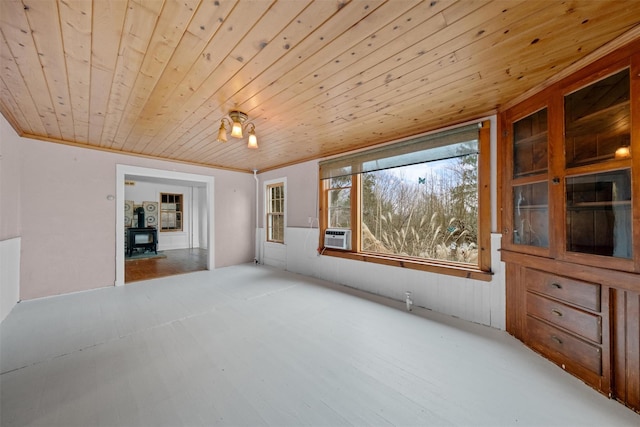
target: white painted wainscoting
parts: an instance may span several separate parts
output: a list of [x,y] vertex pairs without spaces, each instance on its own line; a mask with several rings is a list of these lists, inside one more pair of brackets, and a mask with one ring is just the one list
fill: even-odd
[[405,300],[406,292],[410,292],[414,305],[473,322],[505,330],[505,294],[504,265],[500,260],[499,252],[501,241],[501,234],[492,234],[492,270],[494,274],[491,281],[487,282],[377,264],[326,256],[319,256],[317,250],[319,239],[317,228],[287,228],[285,232],[285,244],[276,244],[264,242],[264,229],[260,228],[256,234],[260,242],[257,246],[260,250],[257,258],[260,263],[312,277],[316,277],[353,288],[401,301]]
[[20,296],[20,255],[21,237],[14,238],[0,241],[0,323],[4,320],[19,300]]
[[267,265],[282,269],[287,271],[287,245],[283,244],[268,242],[263,242],[263,255],[261,263]]

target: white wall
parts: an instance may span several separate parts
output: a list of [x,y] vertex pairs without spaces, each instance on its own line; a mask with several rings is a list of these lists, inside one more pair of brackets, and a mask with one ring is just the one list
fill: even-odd
[[[265,204],[264,197],[264,183],[267,181],[277,180],[283,178],[287,178],[287,194],[294,198],[287,197],[286,201],[287,217],[287,227],[307,227],[309,217],[317,220],[318,202],[318,172],[317,161],[310,161],[259,174],[260,185],[259,204],[260,209],[259,220],[259,227],[263,227],[265,216],[264,208]],[[318,226],[316,221],[313,226]]]
[[0,322],[6,317],[19,300],[20,286],[20,268],[21,220],[20,211],[21,179],[20,168],[21,148],[19,138],[4,118],[0,115]]
[[[318,255],[318,228],[287,228],[287,243],[276,248],[270,248],[268,243],[264,245],[263,254],[259,262],[278,268],[305,275],[319,278],[404,302],[407,290],[412,293],[412,299],[415,305],[470,321],[505,330],[505,317],[506,313],[504,267],[499,254],[501,234],[496,233],[492,234],[492,269],[493,275],[490,282],[462,278],[379,264]],[[260,227],[257,238],[264,238],[264,229]]]
[[20,258],[20,238],[15,238],[0,241],[0,323],[9,314],[20,298],[20,278],[19,274]]
[[[12,160],[16,162],[19,173],[12,173],[13,180],[20,182],[21,190],[18,204],[20,227],[15,236],[21,238],[20,279],[20,299],[29,299],[114,285],[116,273],[116,235],[122,231],[116,229],[116,201],[109,197],[116,195],[116,165],[121,164],[147,168],[210,176],[215,176],[214,206],[215,268],[248,262],[254,259],[255,231],[255,183],[251,174],[208,168],[87,149],[18,137],[2,117],[3,124],[20,148],[20,157]],[[0,211],[3,217],[15,207],[15,203],[8,205],[3,201]]]
[[206,189],[202,187],[196,187],[194,190],[194,201],[193,206],[197,208],[197,224],[195,225],[197,232],[197,247],[208,249],[208,244],[207,240],[208,232],[207,216],[206,195]]

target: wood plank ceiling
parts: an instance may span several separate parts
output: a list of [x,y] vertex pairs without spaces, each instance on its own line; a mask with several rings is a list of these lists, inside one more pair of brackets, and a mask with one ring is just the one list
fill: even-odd
[[[0,5],[1,61],[0,110],[20,135],[31,138],[246,171],[263,170],[385,142],[444,126],[484,116],[623,34],[637,33],[640,15],[637,1],[473,0],[317,0],[1,0]],[[255,125],[260,149],[248,150],[245,140],[216,141],[221,118],[234,109],[244,110]]]

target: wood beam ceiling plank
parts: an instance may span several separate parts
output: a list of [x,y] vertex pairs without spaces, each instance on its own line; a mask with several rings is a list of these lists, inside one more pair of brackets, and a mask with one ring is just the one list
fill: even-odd
[[111,90],[115,86],[114,78],[120,43],[120,39],[125,20],[127,5],[127,0],[117,0],[115,1],[101,1],[93,2],[92,17],[92,43],[91,66],[91,86],[89,116],[90,125],[89,130],[89,140],[91,145],[99,145],[105,120],[107,113]]
[[0,77],[0,112],[7,120],[14,129],[19,135],[26,134],[33,134],[33,131],[28,120],[26,118],[15,98],[5,83],[1,74]]
[[[421,41],[408,47],[396,44],[390,45],[387,50],[392,55],[380,57],[371,64],[363,61],[361,67],[355,67],[348,70],[352,75],[339,85],[322,85],[323,89],[317,92],[315,98],[302,98],[304,104],[287,103],[287,108],[298,113],[302,116],[310,116],[320,113],[320,109],[332,108],[353,99],[358,96],[365,95],[370,98],[371,91],[378,87],[388,85],[390,81],[402,78],[402,82],[407,81],[403,76],[408,73],[415,72],[425,75],[430,74],[423,68],[430,64],[438,64],[437,60],[442,59],[442,64],[456,62],[453,53],[455,44],[448,45],[447,40],[452,39],[460,46],[467,43],[470,31],[478,26],[478,18],[474,15],[464,14],[458,11],[459,4],[451,5],[457,13],[450,13],[450,18],[460,16],[460,20],[455,27],[445,27],[437,26],[439,16],[433,17],[434,22],[429,22],[428,28],[433,28],[435,24],[438,31],[424,33]],[[493,2],[487,5],[482,6],[478,13],[488,20],[490,16],[495,17],[505,13],[505,2]],[[419,38],[412,34],[408,34],[407,38],[414,41]],[[412,33],[419,32],[423,27],[412,29]],[[388,74],[390,69],[396,72],[392,75]],[[344,117],[351,113],[344,112]]]
[[133,88],[158,19],[157,13],[150,10],[135,2],[130,2],[126,12],[125,21],[121,36],[121,40],[114,75],[114,83],[111,89],[100,145],[108,148],[117,149],[122,146],[123,141],[116,141],[115,137]]
[[84,0],[67,0],[59,2],[59,9],[64,50],[67,67],[68,85],[70,94],[74,131],[74,138],[75,142],[87,143],[89,139],[89,115],[90,107],[91,59],[92,3]]
[[1,79],[9,92],[13,101],[9,100],[5,103],[6,109],[14,106],[20,111],[10,111],[15,119],[19,121],[21,116],[24,116],[25,123],[18,122],[24,126],[21,132],[20,129],[16,129],[17,133],[30,133],[34,135],[47,135],[47,129],[44,125],[36,104],[20,72],[19,67],[10,51],[4,32],[0,32],[0,61],[2,65]]
[[[287,52],[284,63],[290,65],[283,75],[282,65],[278,63],[271,64],[260,77],[237,93],[236,98],[241,105],[247,105],[249,111],[255,108],[264,108],[271,96],[270,92],[279,90],[285,84],[290,92],[299,92],[306,82],[292,78],[291,71],[296,70],[296,76],[308,76],[310,71],[306,72],[304,70],[317,69],[318,52],[331,52],[330,56],[322,59],[322,63],[335,61],[334,56],[371,35],[372,29],[385,22],[392,20],[394,16],[413,6],[413,2],[395,3],[395,8],[391,9],[390,3],[370,5],[369,9],[360,7],[363,5],[353,3],[353,7],[359,7],[356,12],[361,11],[361,19],[349,27],[329,28],[339,19],[340,15],[327,16],[326,21],[320,26],[312,27],[313,33],[304,40],[302,44],[297,45],[292,52]],[[318,51],[310,55],[309,49],[301,52],[301,46],[308,41],[315,41],[312,48]],[[310,84],[314,85],[318,78],[310,77]],[[350,63],[346,62],[337,67],[348,67]],[[274,112],[269,111],[267,115],[271,117]],[[303,55],[307,56],[305,60],[301,60]],[[338,13],[345,13],[342,8]],[[329,37],[335,35],[334,39]],[[316,32],[320,36],[315,36]]]
[[167,146],[159,155],[166,155],[170,156],[187,154],[195,147],[199,147],[202,145],[207,145],[207,142],[215,143],[217,139],[218,126],[214,126],[204,127],[198,130],[188,131],[186,137],[182,140],[185,142],[176,142]]
[[[315,37],[309,37],[303,42],[291,49],[291,52],[286,56],[293,55],[293,58],[300,58],[303,56],[309,56],[309,51],[312,47],[313,51],[318,50],[318,46],[325,46],[322,48],[327,48],[327,46],[332,46],[335,48],[338,44],[335,39],[330,39],[326,36],[327,44],[316,42],[321,38],[325,38],[325,35],[335,35],[335,37],[340,37],[345,34],[343,41],[349,41],[349,36],[353,37],[357,41],[366,36],[358,33],[362,31],[367,31],[367,26],[357,26],[356,23],[365,18],[359,15],[354,15],[353,11],[359,11],[362,9],[360,13],[374,20],[370,15],[379,10],[375,9],[368,4],[369,7],[362,7],[362,3],[356,4],[352,3],[340,9],[336,15],[332,17],[328,26],[324,25],[313,32],[321,34]],[[266,80],[261,80],[261,83],[256,86],[261,88],[267,80],[274,81],[270,79],[279,79],[276,73],[275,75],[272,66],[268,71],[268,75],[261,76],[260,79],[268,79]],[[196,115],[193,116],[200,119],[191,121],[193,123],[192,127],[196,127],[205,125],[203,120],[205,116],[204,117]],[[379,13],[376,19],[385,19],[390,20],[394,18],[388,16],[390,9],[386,10],[387,14]],[[350,19],[346,21],[340,19],[340,25],[335,25],[338,16],[346,17]],[[274,65],[278,69],[282,63],[288,61],[280,61]],[[358,28],[358,31],[348,31],[352,28]],[[309,41],[313,41],[312,45],[305,45]],[[353,10],[348,9],[352,4],[355,9]],[[351,12],[349,15],[339,15],[342,13],[346,13]],[[245,86],[245,89],[251,85],[251,83]],[[401,12],[397,12],[398,7],[395,7],[397,13],[403,13]],[[301,50],[304,46],[306,50]],[[306,62],[301,63],[306,66]],[[240,94],[233,97],[237,98]],[[272,114],[269,110],[268,115]],[[354,20],[359,17],[358,21]],[[377,2],[376,5],[381,3]],[[253,80],[258,81],[259,79]]]
[[[398,89],[408,82],[412,83],[421,82],[432,82],[439,77],[432,75],[445,67],[450,67],[448,73],[454,72],[464,66],[459,65],[460,57],[456,54],[456,49],[469,43],[469,41],[494,31],[501,31],[505,20],[514,21],[529,16],[534,9],[524,8],[504,8],[504,2],[494,2],[491,8],[482,8],[477,12],[486,18],[479,27],[476,16],[466,15],[462,21],[458,22],[459,30],[456,35],[449,32],[443,37],[448,40],[442,44],[443,36],[441,32],[426,35],[424,39],[406,49],[392,49],[395,54],[390,57],[386,61],[364,71],[357,82],[352,79],[348,80],[346,85],[339,86],[331,92],[338,93],[348,93],[349,97],[335,96],[318,104],[331,108],[345,104],[345,99],[349,100],[361,96],[374,97],[373,91],[379,90],[397,93]],[[412,92],[414,87],[410,84],[404,92]],[[383,74],[385,70],[393,69],[393,74]],[[351,108],[349,104],[343,107]],[[415,36],[410,39],[415,40]],[[402,78],[402,82],[397,81]]]
[[[324,4],[315,2],[299,2],[305,7],[291,8],[290,4],[280,2],[279,4],[295,13],[286,15],[286,22],[280,22],[278,15],[265,17],[264,25],[276,25],[278,21],[279,32],[269,41],[260,38],[260,32],[252,32],[244,43],[238,46],[231,55],[243,56],[243,51],[247,50],[247,44],[259,45],[259,51],[233,76],[232,87],[234,91],[232,95],[225,103],[227,107],[235,106],[246,112],[251,112],[255,106],[244,103],[241,93],[253,80],[263,80],[265,75],[277,62],[291,57],[291,52],[296,49],[305,39],[312,32],[333,15],[334,11],[332,7],[328,7]],[[268,24],[272,20],[274,24]]]
[[[315,22],[312,18],[317,18],[320,13],[327,13],[327,8],[320,3],[316,2],[311,6],[299,11],[302,13],[291,17],[289,24],[271,41],[262,45],[262,41],[257,41],[262,47],[258,53],[243,67],[239,71],[234,78],[240,81],[246,81],[246,85],[255,78],[260,78],[261,74],[277,61],[285,55],[287,51],[297,45],[308,33],[312,28],[307,22]],[[194,143],[188,141],[183,147],[187,149]],[[250,120],[257,120],[256,116],[250,115]],[[271,25],[267,21],[266,25]],[[259,36],[260,32],[255,33]]]
[[[516,77],[524,77],[527,69],[531,64],[537,64],[543,67],[552,66],[557,62],[555,70],[561,69],[564,62],[572,62],[583,55],[580,44],[589,41],[594,33],[605,41],[620,34],[637,23],[638,15],[628,12],[628,8],[624,7],[609,6],[607,11],[602,11],[597,2],[577,5],[567,13],[567,5],[555,3],[528,19],[515,22],[508,27],[508,35],[504,31],[493,33],[486,37],[457,50],[456,54],[459,59],[474,58],[478,69],[482,68],[489,71],[499,68],[509,75]],[[482,53],[490,50],[501,52],[517,52],[508,56],[498,54],[487,57]],[[611,28],[611,19],[603,19],[609,14],[616,17],[617,24],[615,28]],[[563,16],[569,14],[574,22],[572,27]],[[566,59],[566,53],[571,51],[572,47],[575,53]],[[554,27],[558,28],[550,32],[549,29]],[[603,21],[607,23],[600,27]]]
[[[444,92],[426,88],[414,91],[412,95],[396,100],[393,105],[393,109],[386,110],[384,106],[376,105],[362,112],[354,123],[349,121],[333,120],[330,126],[315,133],[314,138],[323,145],[334,143],[338,144],[347,143],[362,146],[366,146],[385,141],[381,138],[390,135],[389,141],[401,136],[407,136],[404,132],[399,134],[394,133],[394,129],[419,128],[426,130],[424,121],[425,115],[443,106],[449,109],[456,108],[456,114],[460,116],[466,115],[462,105],[456,105],[457,100],[465,100],[458,95],[480,79],[478,73],[461,70],[458,75],[453,76],[449,84],[451,88]],[[358,128],[367,130],[356,135],[352,132],[349,133],[349,138],[345,140],[346,131],[357,122]]]
[[33,38],[51,98],[61,134],[61,139],[68,141],[75,141],[75,130],[69,83],[66,62],[60,58],[65,58],[60,22],[59,10],[57,2],[45,1],[30,4],[26,16],[32,31]]
[[[286,30],[283,34],[291,34],[292,39],[297,32],[300,25],[307,27],[309,32],[313,33],[319,27],[308,27],[308,22],[323,23],[335,14],[337,10],[331,7],[328,8],[326,3],[318,2],[314,2],[311,8],[305,10],[302,15],[291,24],[291,28]],[[294,58],[300,58],[307,55],[310,47],[311,38],[307,37],[298,44],[291,43],[283,60],[273,65],[280,68],[282,62],[290,63],[286,58],[291,58],[291,62],[298,61]],[[175,130],[177,132],[205,125],[206,122],[213,119],[208,118],[207,110],[205,103],[198,106],[199,110],[191,118],[184,122],[182,127]],[[343,24],[345,30],[356,23],[355,18],[348,15],[343,15],[349,19],[337,28],[330,27],[330,31],[342,31]],[[268,46],[264,49],[268,52],[272,49],[281,47],[275,43],[273,48]],[[258,80],[265,81],[264,73],[260,78],[252,81],[249,85]],[[350,3],[339,10],[342,11],[351,5]],[[273,72],[273,67],[268,69],[269,74]],[[231,94],[235,98],[239,95],[235,94]],[[364,6],[363,10],[369,9]],[[276,79],[272,74],[271,78]],[[228,95],[224,98],[229,99]],[[317,18],[321,15],[321,19]]]
[[[470,15],[479,15],[476,11],[481,9],[484,7],[490,7],[493,9],[497,3],[501,3],[503,5],[497,7],[504,7],[508,5],[504,3],[512,3],[508,6],[514,6],[523,0],[514,1],[506,0],[457,0],[456,2],[446,8],[443,12],[443,16],[447,26],[451,25]],[[479,18],[480,20],[488,18],[490,16],[484,15]],[[489,6],[488,3],[494,3],[494,6]],[[485,13],[482,11],[481,15]]]
[[[577,55],[578,47],[585,51],[592,51],[601,47],[603,43],[603,39],[597,38],[581,42],[579,46],[569,46],[555,51],[555,55],[564,55],[562,60],[556,59],[554,63],[549,63],[543,60],[536,62],[525,61],[521,66],[525,68],[526,72],[513,75],[511,78],[518,81],[519,85],[511,84],[505,84],[504,73],[503,69],[495,69],[481,73],[482,79],[484,86],[489,86],[498,88],[500,94],[495,98],[502,99],[514,99],[519,97],[524,90],[528,90],[540,82],[545,80],[554,74],[556,70],[569,67],[576,62],[580,60],[583,56]],[[504,106],[498,106],[502,109]]]
[[[367,2],[351,2],[343,4],[336,8],[321,2],[312,4],[305,14],[310,14],[309,18],[303,15],[300,19],[303,25],[308,25],[307,22],[312,23],[308,28],[308,35],[296,45],[292,46],[282,60],[275,63],[258,78],[254,80],[233,96],[242,108],[246,105],[251,106],[248,101],[258,96],[262,99],[269,99],[262,92],[264,88],[284,85],[291,89],[290,85],[283,81],[286,75],[293,70],[299,70],[301,66],[308,67],[308,61],[320,51],[325,50],[329,44],[333,43],[334,39],[350,29],[358,26],[359,22],[372,13],[384,2],[382,0]],[[255,105],[263,105],[263,102],[251,102]]]
[[[303,104],[310,101],[317,105],[323,103],[330,95],[331,88],[337,86],[352,78],[352,88],[358,87],[362,82],[363,70],[369,69],[382,61],[385,54],[390,55],[396,51],[405,49],[413,31],[419,31],[426,36],[430,32],[434,32],[446,25],[440,11],[450,3],[438,2],[433,7],[431,3],[422,3],[396,19],[350,48],[301,79],[297,85],[293,85],[293,90],[277,93],[277,104],[280,111],[291,111],[299,108]],[[277,116],[273,112],[270,116],[271,123],[266,123],[277,127]],[[263,104],[267,105],[270,100],[262,99]],[[354,75],[354,70],[359,72]]]
[[[170,60],[197,8],[199,0],[166,0],[161,14],[158,19],[140,69],[132,89],[133,96],[130,96],[127,103],[115,137],[118,144],[111,147],[122,150],[135,124],[139,119],[141,113],[148,102],[151,95],[161,78]],[[129,142],[128,146],[135,145]]]
[[131,0],[129,1],[139,5],[145,8],[155,15],[159,15],[164,5],[165,0]]
[[[38,116],[46,131],[41,134],[51,138],[61,139],[61,133],[54,106],[44,73],[39,58],[39,54],[35,47],[32,31],[26,16],[29,9],[18,0],[2,0],[0,4],[0,19],[2,23],[2,31],[7,50],[4,56],[11,57],[17,66],[19,74],[25,85],[28,81],[28,93],[38,112]],[[13,75],[17,80],[17,75]],[[27,107],[23,111],[27,112]]]
[[141,139],[140,144],[134,144],[134,149],[147,144],[143,140],[146,135],[154,135],[148,130],[153,127],[153,123],[162,117],[173,114],[177,107],[168,100],[190,72],[211,39],[223,24],[225,18],[235,6],[236,2],[226,1],[224,2],[202,2],[198,8],[186,31],[175,50],[159,81],[139,115],[138,120],[129,138],[131,140]]
[[[291,61],[281,61],[275,64],[260,78],[245,87],[236,97],[242,105],[259,105],[260,110],[265,111],[270,120],[279,114],[276,110],[280,103],[270,103],[271,97],[284,91],[288,93],[296,93],[304,89],[298,88],[302,79],[312,74],[320,67],[326,64],[328,59],[335,60],[336,56],[370,36],[378,25],[384,25],[414,6],[414,2],[387,3],[377,2],[363,7],[363,3],[353,2],[341,9],[299,45],[287,57]],[[308,84],[316,85],[318,81],[313,81]],[[284,64],[290,64],[290,67],[284,68]]]
[[[231,53],[228,61],[238,69],[231,79],[212,94],[208,102],[199,106],[204,115],[214,105],[214,114],[209,114],[201,123],[193,122],[196,127],[193,131],[199,132],[201,127],[212,122],[216,130],[221,116],[236,106],[225,92],[232,94],[262,74],[266,68],[282,57],[302,40],[309,30],[308,22],[312,22],[311,17],[317,18],[321,10],[316,9],[321,4],[313,3],[314,8],[306,8],[306,4],[302,2],[295,3],[299,7],[293,8],[291,2],[278,2],[263,18],[260,22]],[[252,56],[246,58],[245,64],[238,67],[237,60],[235,64],[232,58],[236,58],[243,52],[249,52]],[[264,38],[265,33],[259,26],[278,30],[272,37]],[[213,85],[217,82],[214,74],[207,80]],[[255,121],[256,117],[250,115],[250,120]],[[289,13],[284,13],[280,8],[285,8]],[[170,143],[171,137],[165,142]],[[220,111],[221,115],[214,115]],[[326,6],[323,10],[326,14]]]
[[145,150],[152,142],[150,149],[156,152],[161,152],[167,144],[167,136],[187,117],[191,116],[197,105],[201,105],[206,102],[212,92],[223,82],[227,81],[232,74],[224,75],[232,70],[221,69],[224,60],[229,54],[233,48],[244,36],[249,29],[243,23],[257,21],[270,6],[270,2],[239,2],[233,10],[225,19],[223,23],[208,44],[181,83],[166,101],[164,105],[170,105],[173,111],[169,118],[160,122],[150,119],[157,126],[143,126],[140,133],[136,135],[135,150]]
[[188,27],[187,32],[199,38],[206,46],[225,21],[226,16],[237,6],[237,0],[228,0],[221,2],[217,1],[207,2],[201,2],[198,9]]
[[[242,69],[247,66],[262,49],[273,42],[284,25],[289,22],[306,6],[306,2],[281,2],[273,4],[267,9],[252,28],[247,28],[246,32],[217,67],[207,78],[196,92],[208,94],[193,102],[199,103],[208,96],[206,103],[207,108],[218,119],[229,110],[233,109],[233,105],[228,107],[223,106],[224,102],[218,88],[223,87],[225,91],[234,91],[233,87],[240,84],[241,79],[240,74]],[[166,139],[153,147],[153,152],[161,152],[173,146],[177,142]],[[237,22],[229,25],[247,27],[247,25],[240,26]],[[178,145],[187,143],[178,140]],[[185,114],[191,108],[184,108]],[[194,99],[188,99],[187,104]],[[180,102],[186,101],[183,97]]]

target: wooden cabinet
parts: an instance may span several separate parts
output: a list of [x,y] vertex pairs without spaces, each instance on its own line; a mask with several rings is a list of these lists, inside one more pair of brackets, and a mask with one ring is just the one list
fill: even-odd
[[616,309],[612,320],[613,342],[614,385],[616,398],[637,410],[640,406],[640,332],[640,292],[635,292],[616,289],[613,294],[613,299]]
[[636,41],[552,85],[528,99],[501,113],[501,143],[503,147],[503,245],[502,258],[506,265],[507,307],[507,330],[530,347],[593,387],[634,409],[640,411],[640,269],[640,119],[640,41]]
[[533,348],[558,364],[568,371],[581,377],[586,382],[606,394],[610,394],[610,379],[602,365],[609,365],[608,352],[603,343],[609,343],[609,333],[603,326],[603,312],[606,320],[608,311],[608,299],[605,294],[603,311],[602,285],[594,283],[584,282],[524,267],[523,275],[525,282],[525,301],[526,323],[524,341]]

